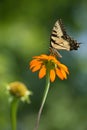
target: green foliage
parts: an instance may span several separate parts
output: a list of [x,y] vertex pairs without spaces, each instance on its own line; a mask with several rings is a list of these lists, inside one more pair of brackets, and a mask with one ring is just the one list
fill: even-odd
[[[37,74],[30,73],[32,72],[29,69],[29,62],[32,58],[32,56],[38,55],[44,53],[49,53],[50,35],[52,27],[54,23],[58,18],[62,18],[67,28],[72,30],[73,34],[77,32],[81,33],[83,26],[81,22],[87,20],[87,16],[82,15],[87,11],[86,4],[87,6],[87,0],[75,0],[71,1],[67,0],[44,0],[46,1],[39,0],[35,1],[35,0],[30,1],[28,0],[23,1],[23,0],[19,1],[15,0],[5,0],[0,2],[0,105],[0,126],[1,130],[9,130],[10,126],[9,115],[9,105],[7,100],[7,96],[5,92],[4,86],[8,83],[17,80],[19,80],[26,83],[28,87],[32,90],[34,94],[31,98],[31,105],[21,105],[19,109],[18,120],[19,118],[18,127],[21,130],[30,130],[34,128],[35,120],[36,115],[39,109],[44,89],[45,79],[38,80]],[[87,79],[86,81],[87,74],[87,61],[79,56],[77,51],[73,54],[70,52],[63,52],[63,57],[62,62],[68,66],[70,71],[70,74],[67,81],[60,81],[59,79],[52,83],[48,96],[48,98],[43,111],[39,129],[46,130],[87,130],[87,124],[86,122],[87,118]],[[83,21],[78,21],[82,19],[80,18],[83,18]],[[78,13],[80,9],[81,14]],[[84,6],[85,10],[82,10]],[[62,50],[60,53],[62,54]]]

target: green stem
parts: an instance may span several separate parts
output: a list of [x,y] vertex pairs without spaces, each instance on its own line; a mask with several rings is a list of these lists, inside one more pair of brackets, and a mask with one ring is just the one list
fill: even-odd
[[18,101],[20,101],[16,98],[14,98],[11,103],[11,112],[10,110],[11,114],[10,112],[11,116],[10,114],[11,118],[11,122],[12,130],[16,130],[16,117],[17,113]]
[[49,75],[50,77],[49,73],[49,71],[46,76],[46,87],[45,88],[43,97],[41,105],[39,110],[38,115],[36,122],[36,125],[34,129],[35,130],[39,129],[38,128],[41,115],[43,109],[47,96],[49,90],[50,84],[50,79]]

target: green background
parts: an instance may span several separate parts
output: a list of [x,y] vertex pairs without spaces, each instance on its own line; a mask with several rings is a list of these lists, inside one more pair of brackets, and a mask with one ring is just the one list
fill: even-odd
[[78,51],[70,51],[72,52],[64,51],[59,52],[64,56],[61,60],[62,63],[68,66],[70,73],[67,80],[62,81],[58,78],[56,78],[55,82],[51,84],[50,90],[44,107],[40,122],[39,130],[87,130],[87,48],[87,5],[87,1],[85,0],[27,0],[0,0],[0,130],[11,130],[10,117],[10,104],[8,101],[8,97],[5,88],[6,84],[13,81],[20,81],[24,82],[27,86],[33,93],[31,97],[31,104],[20,103],[18,111],[17,120],[17,130],[33,130],[35,123],[37,115],[41,102],[44,90],[45,83],[45,79],[38,79],[38,72],[32,73],[29,69],[29,63],[32,59],[32,56],[43,54],[49,54],[50,37],[51,31],[54,24],[57,19],[61,18],[67,30],[68,34],[82,43]]

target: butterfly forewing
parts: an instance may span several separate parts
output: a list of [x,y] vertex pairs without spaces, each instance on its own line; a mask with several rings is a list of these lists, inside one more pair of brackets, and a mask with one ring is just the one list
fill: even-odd
[[57,21],[56,22],[52,30],[52,35],[55,36],[53,35],[60,37],[64,36],[63,35],[63,33],[60,25],[60,21],[59,20]]
[[69,42],[63,38],[65,36],[63,35],[67,33],[65,31],[63,27],[62,29],[62,25],[61,20],[59,20],[57,21],[56,22],[52,30],[51,39],[51,46],[56,49],[61,50],[61,49],[70,50]]
[[55,51],[60,50],[69,50],[67,51],[72,50],[77,50],[79,46],[79,42],[78,44],[77,41],[74,40],[68,35],[67,34],[62,23],[61,19],[59,20],[57,20],[52,30],[51,36],[50,47],[53,48],[53,52],[55,49]]

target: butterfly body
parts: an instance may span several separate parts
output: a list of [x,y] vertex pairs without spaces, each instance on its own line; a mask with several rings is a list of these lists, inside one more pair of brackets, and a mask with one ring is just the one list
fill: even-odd
[[50,49],[53,54],[56,53],[58,53],[59,58],[60,57],[63,57],[61,55],[59,56],[59,53],[58,50],[67,50],[68,51],[73,50],[77,50],[79,47],[79,43],[75,40],[73,39],[68,35],[67,34],[62,23],[61,19],[57,21],[56,22],[52,30],[50,44]]

